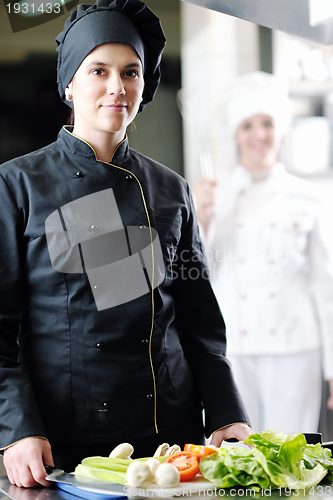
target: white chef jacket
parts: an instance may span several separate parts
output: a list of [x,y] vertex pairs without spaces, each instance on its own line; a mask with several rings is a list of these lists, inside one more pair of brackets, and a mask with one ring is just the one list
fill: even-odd
[[212,284],[226,322],[228,353],[233,355],[288,354],[312,351],[322,347],[324,377],[328,380],[333,379],[333,268],[327,238],[323,231],[321,202],[315,186],[309,182],[287,173],[282,164],[277,164],[265,180],[254,182],[247,168],[237,166],[228,180],[218,186],[216,210],[204,239],[211,274]]

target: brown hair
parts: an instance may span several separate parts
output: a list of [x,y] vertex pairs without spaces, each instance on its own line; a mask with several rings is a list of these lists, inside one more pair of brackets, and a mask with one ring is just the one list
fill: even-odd
[[69,117],[68,118],[67,125],[74,126],[74,109],[70,109]]

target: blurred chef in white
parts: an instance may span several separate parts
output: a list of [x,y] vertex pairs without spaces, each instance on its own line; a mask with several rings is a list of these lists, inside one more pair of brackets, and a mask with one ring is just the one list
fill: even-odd
[[213,286],[226,322],[227,336],[227,353],[233,367],[235,378],[247,409],[254,430],[260,432],[269,428],[289,432],[317,432],[321,406],[322,374],[330,383],[330,396],[326,405],[333,410],[333,269],[326,240],[330,235],[324,234],[321,216],[321,200],[313,184],[288,173],[278,159],[279,149],[290,120],[288,91],[278,77],[262,72],[255,72],[239,77],[224,94],[223,116],[220,120],[226,120],[228,131],[236,142],[239,160],[228,179],[218,183],[214,180],[201,178],[194,191],[198,218],[209,262]]

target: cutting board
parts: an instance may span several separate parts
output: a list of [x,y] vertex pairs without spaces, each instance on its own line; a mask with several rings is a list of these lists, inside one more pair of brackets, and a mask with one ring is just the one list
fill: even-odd
[[[178,486],[171,488],[163,488],[156,485],[153,485],[146,489],[135,488],[128,486],[123,487],[125,496],[132,497],[139,497],[141,498],[146,497],[150,498],[152,497],[167,498],[183,496],[187,497],[192,495],[197,496],[204,496],[204,494],[209,494],[209,496],[213,496],[213,492],[217,490],[213,483],[205,479],[201,475],[197,475],[191,482],[181,482]],[[70,493],[86,498],[90,498],[86,493],[97,494],[105,500],[105,496],[110,497],[110,491],[105,490],[101,487],[96,488],[90,487],[74,487],[77,491],[76,493],[71,491]],[[57,485],[63,489],[63,484],[59,484]],[[94,499],[90,496],[91,500],[96,500],[96,495]],[[80,495],[80,490],[82,490],[82,495]]]

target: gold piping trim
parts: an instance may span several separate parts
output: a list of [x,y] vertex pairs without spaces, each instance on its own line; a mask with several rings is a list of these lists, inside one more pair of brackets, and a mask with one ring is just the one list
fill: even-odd
[[150,235],[152,255],[152,281],[151,285],[152,291],[151,290],[152,313],[151,326],[149,338],[149,357],[153,381],[154,399],[154,424],[156,433],[158,433],[157,418],[157,401],[156,380],[152,356],[152,341],[154,321],[154,311],[155,307],[154,300],[154,254],[151,224],[146,202],[141,184],[139,180],[134,173],[122,167],[117,166],[111,163],[112,160],[116,152],[122,143],[127,139],[127,135],[125,135],[124,139],[119,143],[112,156],[110,162],[105,162],[98,159],[95,151],[93,147],[87,142],[83,139],[78,137],[67,129],[66,126],[63,126],[64,130],[68,133],[72,135],[86,144],[91,148],[94,153],[96,161],[100,162],[121,170],[130,174],[135,178],[139,186],[148,222]]
[[[67,129],[66,127],[68,127],[71,125],[64,125],[62,128],[68,133],[76,138],[81,141],[85,143],[86,145],[90,147],[90,148],[93,152],[95,156],[96,161],[103,163],[105,163],[112,166],[115,166],[110,164],[116,152],[120,146],[127,138],[127,134],[125,134],[125,136],[123,140],[118,144],[114,151],[110,160],[110,162],[105,162],[101,160],[98,159],[96,153],[94,149],[88,142],[81,138],[77,136]],[[129,172],[133,175],[135,175],[131,173],[133,172]]]
[[[152,375],[153,380],[154,394],[154,424],[156,433],[158,433],[157,418],[157,400],[156,383],[156,379],[153,365],[152,354],[152,341],[154,321],[154,310],[155,306],[154,301],[154,254],[152,233],[152,229],[149,215],[146,202],[141,184],[139,180],[134,173],[122,167],[117,166],[106,162],[102,162],[115,168],[119,169],[128,173],[132,175],[136,180],[139,186],[148,222],[149,228],[151,245],[152,257],[152,279],[151,288],[152,316],[151,327],[150,331],[149,342],[149,357]],[[97,161],[100,161],[96,157]]]

